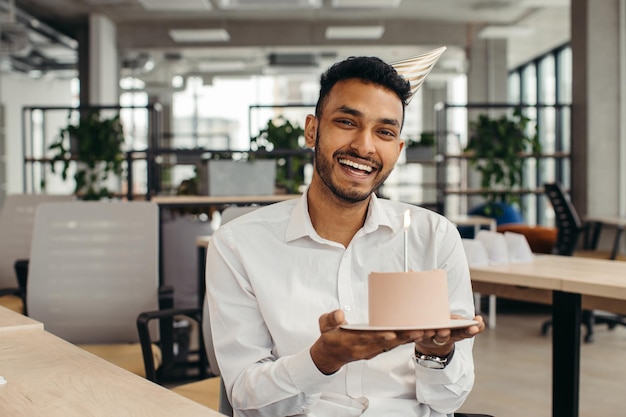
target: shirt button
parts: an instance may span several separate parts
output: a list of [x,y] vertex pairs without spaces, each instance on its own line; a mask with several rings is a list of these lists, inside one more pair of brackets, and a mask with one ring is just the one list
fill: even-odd
[[344,305],[344,310],[347,311],[351,311],[351,306],[347,305],[345,307]]

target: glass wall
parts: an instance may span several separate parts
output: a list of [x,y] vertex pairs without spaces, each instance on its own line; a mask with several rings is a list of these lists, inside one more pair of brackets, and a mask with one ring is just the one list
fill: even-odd
[[571,143],[570,125],[572,78],[571,48],[566,44],[509,72],[509,99],[511,103],[517,103],[525,106],[525,113],[531,120],[535,120],[538,128],[537,132],[542,146],[543,157],[538,159],[529,159],[525,176],[525,186],[532,189],[535,185],[538,191],[524,195],[521,200],[524,207],[525,220],[529,223],[553,224],[553,213],[540,191],[543,183],[558,181],[569,187],[570,183],[570,167],[569,154]]

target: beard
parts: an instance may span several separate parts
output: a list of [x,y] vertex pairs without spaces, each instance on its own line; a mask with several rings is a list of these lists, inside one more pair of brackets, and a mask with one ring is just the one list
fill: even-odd
[[[358,203],[367,200],[373,192],[375,192],[384,182],[390,174],[392,170],[384,171],[381,161],[371,158],[364,158],[354,152],[342,150],[338,150],[333,153],[332,159],[325,158],[320,148],[319,130],[316,135],[314,154],[314,167],[321,180],[334,195],[341,200],[348,203]],[[333,163],[341,156],[351,156],[356,158],[365,159],[372,163],[377,168],[376,173],[378,177],[369,190],[363,191],[356,187],[341,186],[333,180],[332,175]]]

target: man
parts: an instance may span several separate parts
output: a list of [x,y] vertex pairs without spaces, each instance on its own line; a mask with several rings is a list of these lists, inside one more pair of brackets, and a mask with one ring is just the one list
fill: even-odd
[[463,329],[395,331],[357,331],[341,329],[340,324],[367,322],[367,282],[370,271],[403,271],[403,214],[409,208],[411,213],[408,268],[416,271],[440,268],[447,271],[450,308],[453,318],[472,318],[474,311],[469,273],[460,237],[454,225],[436,213],[412,205],[380,199],[374,193],[392,171],[404,144],[400,137],[406,103],[411,97],[410,85],[393,67],[376,58],[358,57],[335,64],[323,75],[315,116],[308,115],[305,126],[306,145],[315,149],[313,179],[303,197],[264,207],[222,226],[213,236],[207,255],[207,292],[213,338],[219,367],[236,416],[442,416],[459,408],[474,385],[472,337],[485,329],[481,317],[474,318],[479,324]]

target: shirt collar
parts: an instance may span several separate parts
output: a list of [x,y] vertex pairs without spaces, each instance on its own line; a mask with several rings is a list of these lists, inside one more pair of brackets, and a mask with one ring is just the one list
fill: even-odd
[[[296,204],[290,216],[284,240],[288,242],[307,236],[317,240],[321,239],[313,227],[308,211],[308,188],[299,199]],[[365,234],[373,232],[382,226],[392,230],[398,226],[390,217],[388,211],[383,209],[381,202],[376,195],[372,193],[365,222],[361,232]]]

